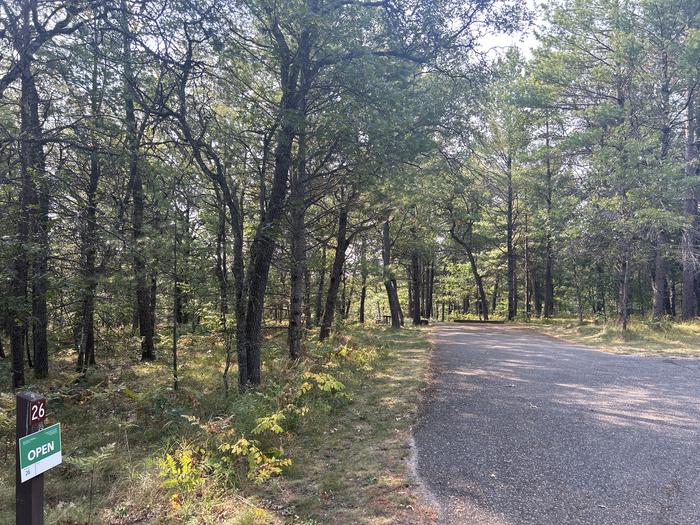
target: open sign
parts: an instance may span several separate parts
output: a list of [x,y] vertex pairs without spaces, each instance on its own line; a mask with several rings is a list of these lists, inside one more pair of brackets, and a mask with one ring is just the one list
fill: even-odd
[[29,412],[30,424],[33,425],[38,423],[42,421],[46,418],[47,414],[47,402],[45,398],[40,399],[35,399],[30,402]]

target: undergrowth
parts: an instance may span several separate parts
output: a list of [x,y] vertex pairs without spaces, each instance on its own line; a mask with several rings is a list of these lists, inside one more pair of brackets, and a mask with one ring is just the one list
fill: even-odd
[[[326,459],[315,456],[310,442],[320,454],[343,454],[348,445],[326,437],[337,432],[337,419],[360,413],[361,419],[379,418],[369,429],[368,442],[385,442],[392,433],[380,422],[382,403],[397,403],[399,411],[415,410],[415,394],[422,384],[419,376],[429,348],[420,331],[397,332],[376,328],[365,331],[355,329],[322,345],[309,339],[304,357],[292,365],[286,356],[283,331],[267,332],[263,357],[264,384],[252,392],[223,394],[221,377],[224,352],[222,339],[214,334],[180,336],[178,343],[181,358],[179,390],[174,391],[170,383],[167,337],[160,339],[162,360],[141,364],[128,334],[114,334],[100,343],[99,365],[81,382],[73,370],[75,357],[71,350],[53,351],[51,378],[26,387],[48,395],[50,420],[62,422],[64,463],[46,475],[46,522],[60,524],[203,523],[260,524],[265,523],[315,523],[313,516],[323,514],[329,488],[323,472]],[[0,523],[13,522],[14,479],[14,397],[3,382],[0,408]],[[396,385],[382,376],[395,366],[408,373],[402,350],[421,349],[413,358],[422,360]],[[309,503],[307,489],[318,482],[321,476],[320,497]],[[9,376],[8,363],[0,363],[4,383]],[[279,497],[279,487],[287,483],[283,499]],[[408,385],[412,388],[403,392],[393,391]]]

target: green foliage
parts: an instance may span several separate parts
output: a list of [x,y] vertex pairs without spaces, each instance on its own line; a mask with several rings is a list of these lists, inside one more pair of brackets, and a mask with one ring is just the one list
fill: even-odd
[[98,466],[104,463],[114,456],[116,448],[116,443],[110,443],[108,444],[88,453],[82,452],[78,454],[70,455],[63,458],[63,462],[83,473],[87,473],[92,471]]
[[166,488],[171,489],[177,493],[195,490],[205,482],[205,472],[202,466],[204,462],[202,461],[206,453],[203,449],[196,449],[191,446],[184,444],[179,447],[171,454],[169,453],[163,458],[158,461],[158,466],[160,470],[160,475]]

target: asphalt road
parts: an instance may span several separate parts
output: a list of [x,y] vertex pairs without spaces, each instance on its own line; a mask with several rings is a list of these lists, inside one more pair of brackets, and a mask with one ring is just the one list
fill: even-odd
[[700,524],[700,359],[616,355],[569,344],[526,330],[497,326],[438,325],[434,330],[436,380],[415,435],[418,474],[439,508],[441,524]]

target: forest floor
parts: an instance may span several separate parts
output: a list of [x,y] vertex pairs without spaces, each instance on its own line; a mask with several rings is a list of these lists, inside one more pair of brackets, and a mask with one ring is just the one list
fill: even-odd
[[[64,463],[46,474],[46,524],[226,523],[231,525],[349,523],[380,525],[401,522],[430,522],[430,511],[421,505],[410,475],[410,434],[417,417],[419,399],[427,384],[430,347],[425,330],[412,329],[393,331],[379,327],[350,327],[328,344],[309,343],[306,358],[291,368],[285,353],[285,330],[268,330],[263,353],[264,384],[255,393],[239,394],[237,390],[224,397],[221,377],[225,353],[220,336],[183,334],[179,339],[180,383],[177,392],[171,386],[170,342],[166,336],[160,340],[160,359],[153,363],[139,363],[134,339],[117,333],[100,342],[99,365],[80,383],[74,370],[75,355],[70,349],[51,353],[52,377],[26,387],[48,396],[49,424],[61,422]],[[9,359],[0,362],[0,524],[14,523],[14,398],[9,385]],[[230,379],[235,386],[235,366]]]
[[653,322],[638,320],[632,320],[626,333],[614,323],[599,323],[589,320],[579,323],[578,319],[552,319],[550,320],[533,320],[519,326],[533,328],[542,333],[573,343],[579,343],[617,353],[700,357],[700,322],[675,322],[665,321]]

